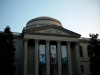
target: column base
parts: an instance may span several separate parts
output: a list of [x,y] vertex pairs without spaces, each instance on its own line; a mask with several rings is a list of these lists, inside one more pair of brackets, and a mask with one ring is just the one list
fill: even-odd
[[68,74],[71,75],[83,75],[81,74]]
[[83,75],[81,74],[75,74],[78,75]]

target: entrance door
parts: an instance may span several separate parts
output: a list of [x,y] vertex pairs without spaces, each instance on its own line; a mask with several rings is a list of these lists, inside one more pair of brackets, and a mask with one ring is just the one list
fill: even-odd
[[51,69],[50,71],[50,75],[54,75],[54,69]]
[[41,68],[39,71],[39,75],[43,75],[43,70]]

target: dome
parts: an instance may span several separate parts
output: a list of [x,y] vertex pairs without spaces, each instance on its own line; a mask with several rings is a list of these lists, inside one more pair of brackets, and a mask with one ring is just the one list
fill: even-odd
[[49,17],[48,17],[42,16],[44,17],[38,17],[31,20],[27,22],[26,28],[27,26],[40,25],[53,25],[62,26],[60,21],[57,20],[53,18]]

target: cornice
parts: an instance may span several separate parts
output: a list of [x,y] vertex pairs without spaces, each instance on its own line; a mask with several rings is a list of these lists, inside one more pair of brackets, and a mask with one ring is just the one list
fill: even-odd
[[24,34],[35,35],[39,35],[48,36],[52,36],[63,37],[67,37],[76,38],[76,36],[66,35],[57,34],[53,34],[41,33],[26,33]]

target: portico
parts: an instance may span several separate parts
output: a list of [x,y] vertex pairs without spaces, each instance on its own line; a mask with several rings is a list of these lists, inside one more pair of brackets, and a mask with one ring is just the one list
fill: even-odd
[[[63,66],[62,61],[62,60],[61,56],[62,58],[61,54],[62,56],[61,51],[61,42],[64,42],[62,41],[57,40],[56,42],[57,46],[57,52],[56,50],[57,54],[57,63],[55,64],[58,68],[57,67],[57,71],[56,75],[63,75],[61,74],[65,75],[65,74],[62,73],[62,64]],[[32,63],[34,63],[34,69],[35,67],[34,72],[35,75],[39,75],[39,53],[38,55],[39,51],[38,53],[39,49],[38,51],[39,47],[39,42],[42,41],[38,39],[34,39],[34,41],[35,45],[33,45],[35,49],[34,50],[34,51],[35,56],[32,58],[36,60]],[[69,75],[73,75],[72,67],[72,63],[76,63],[74,62],[72,62],[72,57],[71,56],[72,52],[71,54],[72,49],[71,51],[71,45],[72,41],[63,41],[67,43],[66,44],[67,50],[66,51],[68,55],[68,63],[64,65],[68,65],[66,67],[66,69],[68,72],[66,75],[68,74]],[[46,69],[44,74],[49,75],[50,75],[50,65],[53,65],[51,64],[50,63],[50,42],[52,42],[52,40],[45,40],[45,44],[46,48],[45,53],[46,53],[46,57],[45,60],[46,58],[45,69]],[[29,49],[28,48],[28,43],[30,39],[25,39],[24,44],[24,49],[25,47],[24,51],[25,49],[24,55],[25,53],[24,58],[24,72],[23,70],[24,74],[24,75],[28,75],[28,74],[27,70],[30,68],[27,68],[28,64],[27,63],[29,62],[26,60],[30,58],[28,58],[28,54],[27,54]],[[78,61],[80,60],[76,59],[77,56],[78,58],[78,50],[77,52],[78,48],[78,44],[79,43],[73,42],[76,43],[75,48],[76,53],[74,54],[77,54],[76,57],[74,57],[76,60],[77,64],[78,62],[79,64],[78,63],[76,69],[78,70],[77,73],[79,75],[80,74],[79,69],[80,71],[80,64]]]
[[[26,75],[40,75],[40,71],[41,73],[41,75],[81,75],[79,53],[79,39],[80,35],[71,31],[67,30],[60,26],[59,25],[61,25],[58,21],[56,22],[60,24],[57,26],[58,25],[44,25],[46,24],[39,25],[41,24],[29,25],[32,23],[28,23],[28,24],[23,30],[23,34],[24,40],[23,38],[24,46],[24,65],[23,74]],[[66,58],[67,58],[67,60],[63,62],[63,57]],[[41,52],[43,56],[42,57],[44,59],[41,59],[41,54]],[[43,61],[41,64],[41,60]],[[76,70],[72,69],[75,68]],[[74,62],[73,60],[74,58]]]

